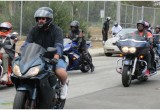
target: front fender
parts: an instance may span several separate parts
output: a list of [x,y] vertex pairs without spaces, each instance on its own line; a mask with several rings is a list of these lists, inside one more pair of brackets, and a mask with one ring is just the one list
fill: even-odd
[[129,59],[125,59],[124,61],[123,59],[123,64],[126,65],[130,66],[133,65],[133,61]]

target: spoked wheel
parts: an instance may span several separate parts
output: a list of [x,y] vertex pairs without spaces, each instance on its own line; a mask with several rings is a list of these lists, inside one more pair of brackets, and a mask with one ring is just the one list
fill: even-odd
[[17,91],[16,94],[15,99],[14,97],[13,109],[29,109],[30,108],[29,104],[30,106],[29,100],[29,96],[27,92],[25,91]]
[[131,85],[132,76],[130,72],[131,72],[129,66],[125,66],[123,67],[122,78],[122,83],[124,87],[129,87],[130,83]]

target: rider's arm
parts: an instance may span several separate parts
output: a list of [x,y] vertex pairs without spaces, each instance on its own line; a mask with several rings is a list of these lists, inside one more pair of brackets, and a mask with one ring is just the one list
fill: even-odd
[[63,34],[62,29],[58,27],[55,31],[56,31],[55,35],[56,33],[55,38],[55,45],[54,46],[57,50],[57,54],[54,55],[54,58],[59,59],[59,57],[61,57],[63,53],[63,47],[64,49],[63,44]]
[[149,32],[147,32],[147,36],[149,37],[147,37],[149,40],[149,42],[153,43],[153,35]]

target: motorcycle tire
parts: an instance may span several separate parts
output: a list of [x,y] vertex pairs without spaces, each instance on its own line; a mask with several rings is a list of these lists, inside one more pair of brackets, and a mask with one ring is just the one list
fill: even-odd
[[81,69],[80,70],[84,73],[88,72],[90,69],[90,65],[89,64],[87,65],[83,65]]
[[27,96],[28,96],[26,91],[17,91],[16,94],[15,99],[14,97],[13,109],[25,109],[25,107],[27,100]]
[[63,109],[65,105],[66,99],[62,100],[61,99],[57,99],[56,104],[55,103],[54,109]]
[[122,83],[124,87],[129,87],[131,83],[132,79],[132,75],[128,75],[129,67],[129,66],[124,65],[122,73]]

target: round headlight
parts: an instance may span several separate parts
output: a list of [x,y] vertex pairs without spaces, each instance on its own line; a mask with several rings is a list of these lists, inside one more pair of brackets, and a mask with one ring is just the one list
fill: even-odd
[[134,47],[130,47],[129,50],[130,53],[135,53],[136,52],[136,48]]
[[18,65],[14,65],[13,69],[13,73],[17,76],[22,76],[21,72],[20,71],[20,67]]
[[128,47],[122,47],[122,52],[126,53],[130,50],[129,49]]

